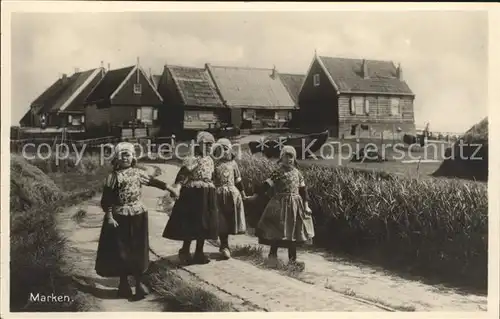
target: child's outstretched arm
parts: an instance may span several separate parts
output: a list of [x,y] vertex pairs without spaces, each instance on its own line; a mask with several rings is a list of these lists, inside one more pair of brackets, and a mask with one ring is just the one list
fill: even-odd
[[274,187],[274,175],[272,175],[272,176],[263,182],[258,186],[257,187],[254,194],[251,196],[246,197],[246,199],[252,200],[258,197],[259,196],[264,196],[270,189]]
[[236,187],[240,192],[242,196],[242,198],[247,198],[242,180],[241,173],[239,169],[238,165],[235,161],[234,164],[234,171],[235,185]]
[[311,212],[311,210],[309,206],[309,196],[307,188],[305,184],[304,178],[301,172],[299,172],[299,193],[302,199],[306,209],[306,211]]

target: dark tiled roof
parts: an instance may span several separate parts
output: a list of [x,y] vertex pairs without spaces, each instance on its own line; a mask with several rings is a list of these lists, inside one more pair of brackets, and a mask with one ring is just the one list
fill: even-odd
[[111,70],[106,73],[104,77],[89,95],[86,100],[86,104],[91,104],[96,102],[105,100],[109,100],[112,94],[125,79],[129,73],[133,70],[135,66],[132,66],[119,69]]
[[292,74],[280,73],[279,76],[294,101],[297,102],[298,96],[299,95],[302,84],[305,78],[305,75],[299,74]]
[[[54,112],[58,111],[69,98],[82,86],[97,69],[90,70],[76,73],[71,77],[71,81],[68,81],[68,84],[65,90],[61,92],[59,97],[52,106],[49,112]],[[77,96],[65,110],[72,111],[77,111],[84,112],[84,107],[82,99],[78,99]],[[81,93],[78,95],[82,95]]]
[[214,83],[206,69],[180,66],[166,66],[171,74],[185,105],[198,106],[203,106],[220,107],[224,106],[221,100]]
[[405,94],[413,94],[406,82],[397,78],[397,68],[391,61],[366,60],[368,73],[368,79],[363,79],[363,72],[362,68],[363,60],[361,59],[338,58],[321,56],[319,58],[332,78],[341,93],[352,93],[356,92],[361,93],[382,93]]
[[[53,84],[32,103],[32,106],[41,106],[41,108],[37,109],[37,113],[55,112],[59,110],[62,105],[70,98],[73,93],[80,88],[89,77],[96,69],[86,71],[78,72],[68,77],[59,79]],[[80,107],[80,111],[84,111],[81,105]]]
[[25,114],[20,120],[19,123],[22,125],[29,125],[31,121],[31,114],[32,110],[30,109],[28,109],[28,110]]
[[273,69],[216,66],[209,66],[209,70],[214,79],[215,83],[219,89],[220,93],[228,106],[236,106],[266,109],[281,109],[279,108],[291,109],[295,107],[295,103],[282,82],[278,76],[272,77]]
[[151,79],[151,81],[155,87],[155,89],[157,89],[158,91],[159,86],[160,78],[161,80],[161,75],[152,75],[150,81]]

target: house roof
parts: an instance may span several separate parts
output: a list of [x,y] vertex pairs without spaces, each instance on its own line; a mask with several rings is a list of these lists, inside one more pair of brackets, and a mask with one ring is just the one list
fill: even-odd
[[318,60],[330,77],[336,87],[340,93],[374,93],[414,95],[406,82],[397,78],[397,69],[393,62],[389,61],[371,60],[365,60],[368,72],[368,79],[363,78],[363,59],[340,58],[320,56]]
[[97,85],[88,96],[85,103],[89,104],[104,100],[109,100],[111,96],[116,90],[122,82],[124,82],[128,75],[136,66],[130,66],[128,67],[112,70],[107,71],[105,75],[101,81]]
[[150,79],[153,84],[158,91],[159,84],[161,77],[161,75],[151,75],[151,78]]
[[19,122],[21,125],[26,124],[26,125],[30,123],[30,117],[32,112],[31,108],[29,109],[28,109],[24,116],[19,120]]
[[295,107],[295,103],[283,83],[278,76],[272,77],[272,69],[240,67],[232,67],[216,66],[206,65],[213,78],[215,83],[218,88],[222,98],[228,107],[249,107],[265,109],[272,109],[282,108],[289,109]]
[[78,104],[77,101],[80,92],[88,85],[89,79],[96,75],[97,69],[93,69],[81,72],[77,72],[68,77],[58,79],[36,99],[30,106],[42,106],[34,111],[37,113],[43,113],[60,111],[61,107],[67,108],[69,105],[73,111],[79,112],[83,111],[83,104]]
[[288,91],[293,100],[297,103],[298,99],[298,95],[299,95],[302,84],[306,76],[302,74],[295,74],[279,73],[280,78]]
[[172,76],[174,82],[182,99],[182,100],[185,105],[198,106],[223,107],[224,105],[218,93],[215,85],[207,70],[203,68],[199,68],[179,66],[173,66],[167,65],[167,68]]

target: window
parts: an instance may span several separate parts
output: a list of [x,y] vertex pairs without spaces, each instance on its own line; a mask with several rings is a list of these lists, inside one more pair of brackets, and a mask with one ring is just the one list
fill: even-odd
[[391,115],[399,115],[400,113],[400,99],[396,97],[392,97],[390,101],[391,109]]
[[72,123],[72,115],[68,115],[68,123]]
[[313,77],[313,84],[316,88],[317,87],[320,85],[320,75],[318,74],[314,74]]
[[85,117],[83,114],[81,117],[81,123],[85,123]]
[[352,97],[351,100],[351,114],[354,115],[361,115],[365,113],[365,107],[366,109],[365,102],[365,98],[363,97]]
[[153,111],[153,120],[157,120],[158,118],[158,111],[159,110],[155,109]]
[[141,113],[141,108],[137,108],[136,111],[136,119],[139,120],[141,119],[141,115],[142,111]]
[[364,111],[366,115],[369,115],[370,111],[370,105],[369,101],[370,102],[368,98],[365,97],[365,100]]
[[243,118],[247,120],[251,120],[256,118],[256,114],[255,110],[244,110],[243,114]]
[[141,94],[142,92],[142,85],[140,83],[136,83],[135,85],[134,83],[134,94]]

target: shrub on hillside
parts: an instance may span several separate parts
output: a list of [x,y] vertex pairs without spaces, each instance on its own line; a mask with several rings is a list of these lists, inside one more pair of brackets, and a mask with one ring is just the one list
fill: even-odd
[[36,207],[53,202],[62,198],[63,194],[57,185],[40,169],[28,163],[25,159],[18,155],[12,154],[11,157],[11,171],[10,185],[11,189],[10,196],[10,211],[19,211],[33,207]]
[[[77,298],[76,291],[71,285],[71,281],[66,272],[67,266],[64,261],[65,241],[58,231],[56,218],[58,211],[64,207],[63,201],[71,200],[49,177],[36,167],[30,164],[23,158],[13,154],[11,158],[11,186],[10,241],[11,245],[10,264],[10,287],[11,291],[10,300],[11,311],[70,311],[81,310],[85,305],[85,300]],[[31,292],[35,294],[48,295],[52,294],[69,296],[74,299],[71,303],[28,303]]]
[[[487,185],[480,183],[442,179],[429,179],[421,180],[401,177],[382,172],[371,172],[342,167],[331,168],[312,165],[306,168],[301,168],[311,197],[310,204],[313,211],[316,232],[315,245],[369,259],[385,265],[400,268],[412,268],[416,271],[437,276],[446,280],[451,280],[485,289],[487,281],[488,204]],[[259,156],[244,155],[239,162],[245,187],[251,193],[257,184],[265,180],[276,166],[276,162]],[[253,214],[250,207],[248,213]]]

